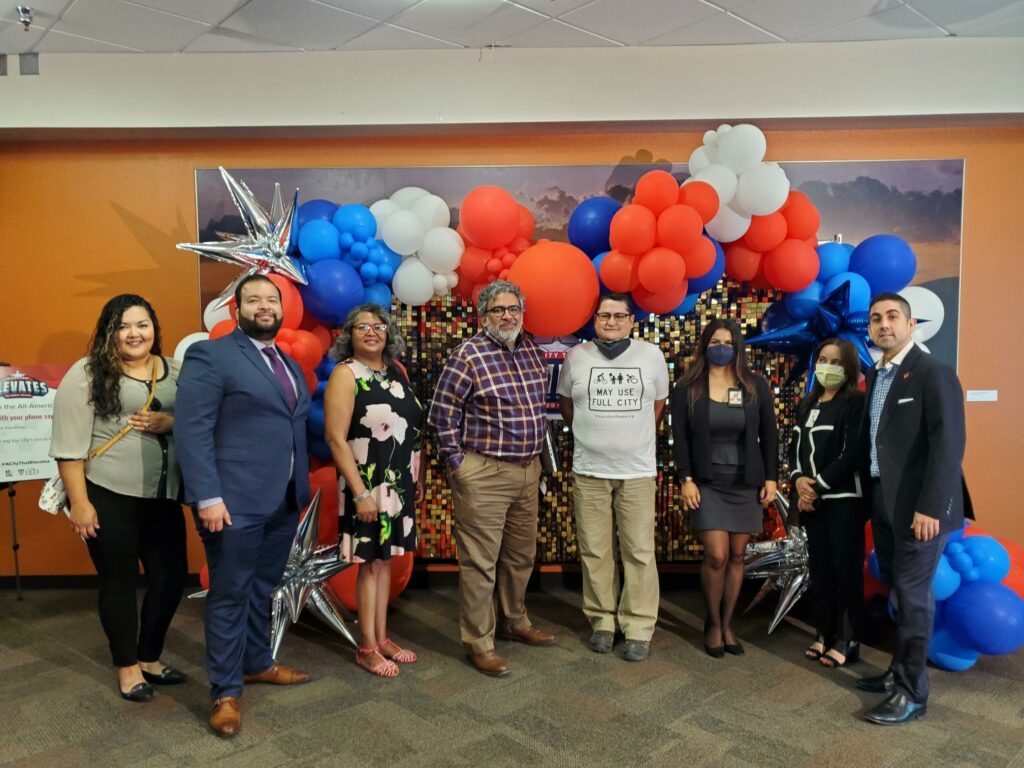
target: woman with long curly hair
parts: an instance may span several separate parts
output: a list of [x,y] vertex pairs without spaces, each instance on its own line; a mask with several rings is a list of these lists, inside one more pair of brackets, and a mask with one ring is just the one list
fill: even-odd
[[[152,306],[141,296],[126,294],[113,297],[102,309],[86,356],[72,365],[56,392],[50,453],[55,459],[69,499],[71,530],[84,538],[99,578],[99,615],[117,671],[120,695],[129,701],[148,701],[154,693],[150,685],[184,683],[184,675],[160,662],[165,636],[182,595],[187,572],[184,516],[178,500],[180,483],[171,435],[179,362],[162,356],[159,320]],[[140,613],[137,607],[138,562],[142,562],[147,587]],[[93,459],[88,456],[123,431],[123,435]]]

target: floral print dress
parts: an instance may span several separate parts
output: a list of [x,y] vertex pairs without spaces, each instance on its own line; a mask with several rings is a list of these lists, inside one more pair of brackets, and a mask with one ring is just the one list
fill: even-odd
[[348,437],[363,483],[371,491],[380,511],[378,521],[362,522],[356,517],[352,494],[339,472],[339,492],[340,500],[339,526],[342,559],[359,563],[415,552],[417,537],[415,519],[415,484],[419,474],[423,412],[420,404],[399,368],[392,362],[382,376],[355,359],[342,362],[352,370],[356,384],[355,402]]

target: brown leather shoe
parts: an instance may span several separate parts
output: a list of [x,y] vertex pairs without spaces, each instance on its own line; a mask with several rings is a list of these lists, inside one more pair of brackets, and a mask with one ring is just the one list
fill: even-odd
[[506,630],[497,634],[500,639],[520,642],[532,646],[547,647],[556,645],[556,638],[554,634],[543,631],[533,626],[530,626],[525,628],[516,630]]
[[241,729],[240,702],[238,698],[229,696],[220,698],[214,701],[209,719],[210,726],[218,736],[226,738],[234,736]]
[[508,675],[510,670],[506,661],[500,656],[492,650],[477,654],[467,654],[471,662],[476,669],[486,675],[493,677],[502,677]]
[[293,685],[307,682],[311,676],[309,672],[288,667],[275,662],[271,667],[261,673],[244,676],[244,683],[262,683],[276,685]]

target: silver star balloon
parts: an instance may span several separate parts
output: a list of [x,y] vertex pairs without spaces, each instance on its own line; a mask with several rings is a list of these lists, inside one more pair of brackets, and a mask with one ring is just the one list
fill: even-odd
[[758,593],[747,607],[745,613],[761,602],[772,590],[779,589],[780,597],[767,633],[771,633],[799,600],[809,586],[807,538],[804,529],[789,520],[789,500],[782,494],[776,496],[776,506],[787,532],[786,538],[747,544],[744,574],[746,578],[761,578],[765,580]]
[[239,212],[246,230],[246,235],[218,233],[222,241],[177,244],[177,249],[190,251],[212,259],[241,266],[246,270],[228,286],[218,299],[215,307],[220,308],[229,302],[239,281],[253,274],[266,275],[274,272],[302,285],[308,282],[287,253],[296,236],[295,226],[298,203],[298,188],[288,207],[284,208],[279,184],[275,184],[270,214],[263,208],[246,184],[233,178],[224,167],[219,167],[220,173]]
[[319,528],[320,491],[318,489],[299,524],[281,581],[271,595],[271,655],[276,659],[285,635],[292,624],[296,623],[306,607],[354,646],[357,644],[346,623],[353,620],[324,582],[353,563],[340,560],[339,544],[316,545]]

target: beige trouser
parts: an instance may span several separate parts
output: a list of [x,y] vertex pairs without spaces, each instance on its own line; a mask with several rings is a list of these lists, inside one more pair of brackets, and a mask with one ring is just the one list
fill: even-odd
[[[653,635],[659,606],[659,581],[655,555],[655,506],[656,478],[606,479],[574,473],[574,507],[583,577],[583,610],[594,631],[615,631],[618,627],[627,639],[649,641]],[[616,559],[622,559],[624,584],[620,592],[619,574]]]
[[461,466],[450,478],[454,507],[454,521],[460,569],[460,635],[468,653],[478,654],[493,650],[495,630],[494,590],[496,581],[503,630],[520,630],[531,626],[524,603],[525,594],[536,556],[539,497],[540,460],[536,457],[525,466],[467,452]]

